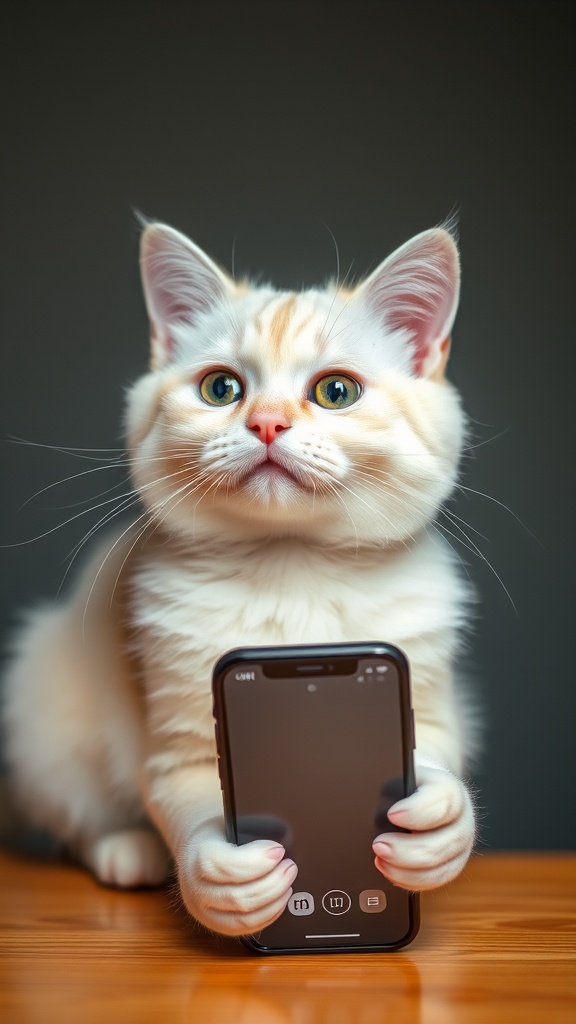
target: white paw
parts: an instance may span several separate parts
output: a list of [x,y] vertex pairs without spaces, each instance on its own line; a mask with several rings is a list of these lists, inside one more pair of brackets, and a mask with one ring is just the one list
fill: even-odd
[[150,830],[142,829],[133,829],[110,834],[102,837],[85,847],[84,858],[101,883],[122,888],[130,888],[161,885],[168,875],[170,860],[167,850],[159,836]]
[[179,865],[179,878],[183,897],[187,907],[194,917],[207,927],[222,934],[233,935],[249,934],[271,924],[283,911],[292,892],[291,886],[297,874],[297,868],[293,861],[284,858],[284,849],[277,843],[260,840],[238,847],[225,841],[221,825],[214,823],[191,837],[186,852]]
[[472,801],[464,784],[454,775],[440,766],[434,768],[430,763],[417,765],[416,772],[417,790],[409,797],[400,801],[389,810],[388,817],[392,823],[410,831],[404,832],[387,832],[377,837],[373,846],[377,867],[387,879],[408,890],[423,890],[441,886],[455,878],[464,867],[472,850],[475,837],[475,825]]

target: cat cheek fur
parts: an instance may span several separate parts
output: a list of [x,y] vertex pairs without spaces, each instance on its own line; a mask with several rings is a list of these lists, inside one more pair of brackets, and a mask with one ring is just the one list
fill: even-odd
[[[28,817],[69,846],[103,882],[125,886],[158,883],[168,870],[167,851],[175,858],[186,906],[208,927],[234,935],[263,925],[283,910],[296,868],[253,846],[237,849],[224,841],[211,712],[210,668],[225,649],[239,646],[385,639],[403,648],[411,661],[419,763],[437,768],[438,777],[424,779],[414,799],[416,810],[432,806],[451,768],[449,791],[460,799],[458,820],[437,821],[397,844],[386,836],[387,870],[408,886],[417,864],[423,886],[443,882],[441,863],[462,867],[475,835],[471,806],[459,778],[472,741],[452,668],[470,599],[451,551],[434,531],[434,518],[455,482],[465,427],[458,396],[443,376],[459,284],[458,255],[450,233],[440,229],[418,235],[384,262],[362,286],[346,291],[334,285],[294,295],[232,282],[199,248],[169,227],[151,224],[141,238],[143,286],[152,328],[151,369],[128,390],[126,428],[134,485],[145,508],[128,529],[122,526],[100,543],[71,595],[57,606],[38,610],[24,626],[7,676],[4,718],[14,788]],[[319,409],[310,398],[312,382],[331,370],[355,375],[365,383],[362,399],[342,412]],[[227,368],[246,382],[246,396],[228,409],[211,408],[200,400],[197,383],[209,368]],[[290,422],[269,445],[249,430],[249,417],[265,414]]]

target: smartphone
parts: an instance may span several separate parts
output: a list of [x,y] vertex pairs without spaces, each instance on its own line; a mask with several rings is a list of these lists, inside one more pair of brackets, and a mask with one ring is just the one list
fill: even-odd
[[407,658],[400,650],[387,643],[342,644],[235,649],[224,655],[215,666],[213,680],[214,710],[227,839],[237,845],[264,838],[280,842],[300,869],[287,907],[277,921],[242,941],[261,954],[350,951],[391,951],[410,943],[419,929],[419,897],[389,883],[375,867],[372,842],[380,832],[396,830],[386,817],[393,803],[414,791],[414,727]]

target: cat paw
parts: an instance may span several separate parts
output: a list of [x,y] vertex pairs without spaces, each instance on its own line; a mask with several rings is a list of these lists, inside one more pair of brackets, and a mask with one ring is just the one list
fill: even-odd
[[150,830],[144,829],[132,829],[106,835],[85,846],[83,851],[84,859],[99,881],[106,885],[122,888],[131,888],[162,885],[169,872],[170,860],[167,850],[159,836]]
[[193,837],[179,867],[179,880],[184,901],[190,913],[202,924],[214,932],[233,936],[246,935],[262,929],[278,918],[285,908],[292,891],[291,887],[298,870],[293,861],[285,858],[284,848],[275,842],[258,840],[239,847],[227,842],[218,827]]
[[417,789],[412,795],[396,803],[387,814],[393,824],[410,831],[404,832],[388,832],[378,836],[373,845],[376,867],[387,879],[403,888],[416,891],[439,887],[454,879],[463,869],[471,853],[475,839],[475,824],[473,806],[468,790],[458,778],[446,769],[426,763],[416,766]]

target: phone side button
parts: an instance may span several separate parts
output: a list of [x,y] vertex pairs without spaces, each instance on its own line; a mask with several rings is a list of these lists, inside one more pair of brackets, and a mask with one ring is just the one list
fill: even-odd
[[220,757],[218,757],[217,760],[217,768],[221,791],[223,788],[221,770],[221,764]]
[[416,742],[415,725],[414,710],[415,709],[411,708],[411,721],[412,743],[412,748],[416,750]]
[[218,723],[216,721],[214,725],[215,733],[215,739],[217,752],[219,753],[220,749],[220,740]]

